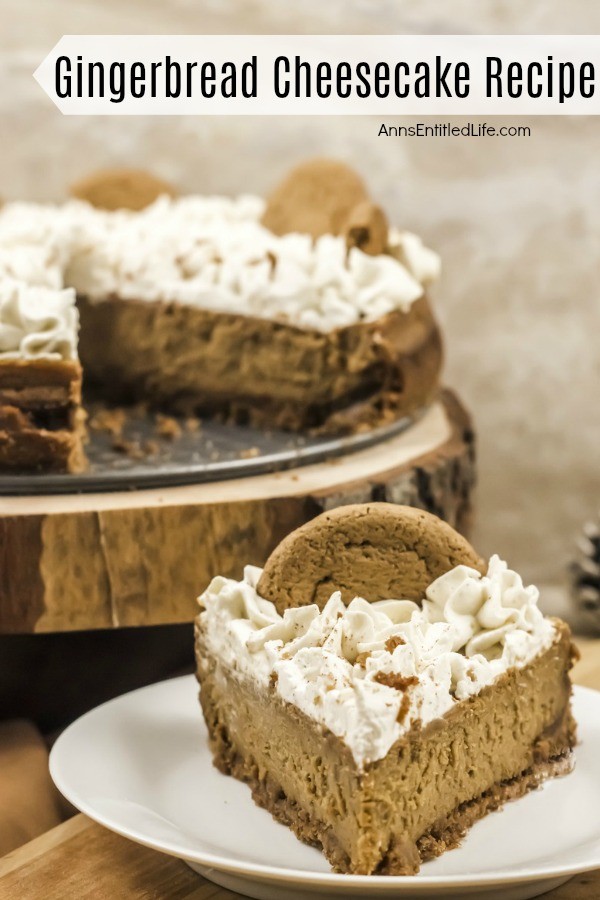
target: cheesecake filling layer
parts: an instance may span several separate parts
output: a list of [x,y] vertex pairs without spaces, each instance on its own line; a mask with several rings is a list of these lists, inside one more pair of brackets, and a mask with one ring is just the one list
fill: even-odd
[[373,257],[356,248],[348,250],[343,237],[325,235],[316,239],[300,234],[275,235],[259,224],[265,201],[252,195],[234,198],[190,196],[175,200],[163,197],[141,212],[97,210],[83,202],[70,201],[60,206],[14,203],[5,205],[0,212],[0,278],[9,277],[30,285],[42,285],[56,289],[68,287],[96,302],[116,297],[140,301],[177,302],[213,311],[282,321],[302,329],[326,332],[360,323],[376,320],[397,309],[405,312],[424,294],[425,286],[439,276],[439,258],[412,233],[391,229],[387,252]]
[[201,619],[206,650],[240,679],[250,681],[260,688],[274,687],[280,697],[345,741],[359,769],[386,756],[393,744],[414,726],[424,725],[448,713],[456,704],[475,695],[513,667],[524,667],[551,645],[556,635],[554,623],[543,616],[537,605],[539,593],[534,586],[525,587],[519,575],[496,556],[491,557],[486,575],[466,566],[458,566],[432,583],[421,606],[409,600],[393,599],[370,603],[358,597],[346,606],[336,591],[321,612],[316,605],[287,609],[281,617],[272,603],[259,596],[256,587],[262,570],[248,566],[241,581],[215,577],[199,601],[204,610]]

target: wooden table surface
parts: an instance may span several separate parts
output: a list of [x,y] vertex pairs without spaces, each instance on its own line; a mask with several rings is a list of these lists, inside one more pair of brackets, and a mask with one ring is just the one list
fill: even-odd
[[[142,847],[113,834],[81,815],[77,816],[0,860],[0,900],[122,900],[185,900],[235,900],[239,895],[220,888],[196,874],[181,861]],[[598,900],[600,896],[600,870],[574,878],[556,890],[544,895],[549,900]],[[574,671],[575,683],[600,689],[600,640],[579,640],[582,657]]]

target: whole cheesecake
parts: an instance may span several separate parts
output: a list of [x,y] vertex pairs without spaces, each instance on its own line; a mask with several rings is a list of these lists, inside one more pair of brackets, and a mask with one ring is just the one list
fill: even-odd
[[[346,167],[321,161],[301,167],[266,201],[256,197],[160,197],[143,210],[105,210],[74,200],[56,207],[8,203],[0,212],[0,466],[77,471],[84,461],[82,419],[76,371],[104,397],[119,402],[144,401],[170,411],[216,415],[226,420],[297,431],[340,434],[372,427],[409,415],[432,399],[438,386],[442,355],[440,334],[425,291],[439,272],[439,260],[415,235],[388,227],[381,211],[368,201],[361,180]],[[27,405],[27,381],[54,367],[72,371],[74,379],[60,416],[46,415]]]
[[[423,862],[457,846],[469,827],[485,814],[539,786],[548,777],[567,774],[572,768],[575,727],[571,713],[569,672],[574,654],[566,624],[543,616],[537,607],[538,593],[495,555],[486,566],[462,537],[430,514],[387,503],[337,509],[294,532],[261,570],[249,565],[240,581],[216,577],[200,598],[201,612],[196,623],[197,670],[201,703],[217,768],[248,783],[255,801],[304,841],[321,848],[334,869],[341,873],[406,875],[416,873]],[[295,594],[305,594],[306,602],[289,603],[294,554],[302,574]],[[330,554],[336,532],[341,533],[342,561]],[[338,572],[344,575],[344,595],[334,587]],[[394,584],[394,594],[386,599],[381,586]],[[350,592],[353,576],[362,596]],[[373,577],[375,556],[381,574]],[[318,587],[327,582],[331,596]]]

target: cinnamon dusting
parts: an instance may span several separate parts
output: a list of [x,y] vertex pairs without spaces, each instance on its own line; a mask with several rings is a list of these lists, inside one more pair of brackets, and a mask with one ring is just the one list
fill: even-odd
[[401,635],[394,635],[387,639],[384,646],[386,651],[393,653],[394,649],[398,646],[407,644],[405,640]]
[[355,664],[359,665],[360,667],[365,668],[367,659],[369,658],[371,654],[370,651],[363,651],[356,656]]
[[403,676],[399,674],[393,673],[377,672],[374,677],[374,680],[378,683],[395,689],[404,692],[409,688],[417,684],[419,680],[417,676]]
[[403,723],[409,710],[410,704],[410,696],[408,692],[403,693],[399,709],[397,715],[396,720],[399,724]]

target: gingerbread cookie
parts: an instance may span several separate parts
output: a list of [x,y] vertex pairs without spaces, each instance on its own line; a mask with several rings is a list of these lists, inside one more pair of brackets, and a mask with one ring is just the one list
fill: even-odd
[[463,564],[483,570],[483,562],[467,540],[446,523],[430,513],[408,507],[387,503],[369,503],[341,507],[323,514],[288,535],[269,557],[258,585],[258,594],[274,602],[280,614],[287,608],[315,603],[322,608],[333,592],[340,589],[345,603],[359,596],[373,602],[384,599],[422,599],[428,586],[438,577],[458,565]]
[[109,210],[126,209],[138,211],[146,207],[162,195],[175,196],[177,192],[169,183],[143,170],[121,168],[99,170],[71,185],[70,194],[74,197],[85,201],[98,208]]
[[316,159],[297,165],[270,194],[262,219],[262,224],[276,234],[281,235],[293,232],[309,234],[314,238],[327,234],[337,235],[342,233],[349,215],[358,204],[369,200],[367,190],[360,176],[342,162],[326,159]]
[[388,235],[389,227],[387,219],[382,209],[371,201],[362,201],[352,209],[344,225],[343,232],[348,248],[356,247],[366,254],[377,255],[384,253],[388,242]]

